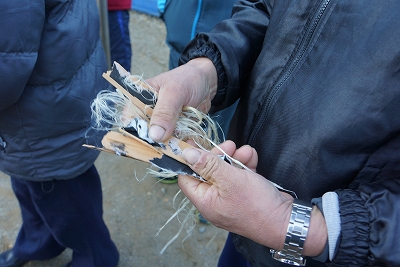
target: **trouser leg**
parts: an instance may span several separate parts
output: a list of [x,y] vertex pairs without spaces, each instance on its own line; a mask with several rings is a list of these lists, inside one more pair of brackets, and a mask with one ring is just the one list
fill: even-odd
[[30,190],[35,207],[54,238],[62,247],[67,247],[73,249],[73,258],[72,262],[74,267],[90,267],[95,266],[114,267],[117,265],[119,257],[117,249],[112,241],[108,230],[103,220],[102,197],[101,183],[96,169],[93,165],[89,170],[74,179],[66,180],[54,180],[50,182],[27,182],[30,186]]
[[131,71],[131,59],[132,55],[130,38],[129,27],[129,10],[119,10],[117,11],[109,11],[108,13],[110,40],[111,60],[116,61],[129,72]]
[[22,224],[13,249],[14,254],[18,258],[26,260],[41,260],[53,258],[62,252],[65,248],[58,243],[54,238],[46,223],[36,209],[28,185],[23,181],[17,179],[11,178],[11,182],[13,190],[18,200],[21,210]]

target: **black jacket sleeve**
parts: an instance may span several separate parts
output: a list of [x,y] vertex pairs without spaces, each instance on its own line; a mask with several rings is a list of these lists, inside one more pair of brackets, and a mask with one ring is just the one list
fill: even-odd
[[341,266],[348,266],[352,262],[357,262],[357,266],[400,266],[400,248],[398,245],[400,234],[400,224],[398,223],[400,216],[400,210],[399,206],[400,200],[400,180],[388,180],[380,183],[364,184],[360,186],[358,191],[348,190],[338,190],[339,202],[341,218],[341,238],[338,244],[335,257],[333,262]]
[[267,28],[269,23],[270,13],[272,9],[272,1],[239,1],[234,5],[232,19],[223,21],[217,25],[210,33],[200,33],[191,41],[182,53],[179,64],[183,64],[194,58],[201,57],[207,57],[212,60],[217,70],[219,82],[217,94],[213,101],[213,105],[222,104],[221,108],[226,107],[234,103],[240,96],[239,88],[244,79],[249,75],[256,60],[261,50]]

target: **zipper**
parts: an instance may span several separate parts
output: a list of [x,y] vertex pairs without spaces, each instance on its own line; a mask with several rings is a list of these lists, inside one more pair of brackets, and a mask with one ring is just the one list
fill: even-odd
[[199,0],[198,3],[198,5],[194,20],[192,26],[191,34],[190,39],[193,39],[195,37],[196,33],[197,25],[201,14],[202,0]]
[[248,144],[252,144],[257,134],[266,120],[272,100],[280,89],[290,76],[304,55],[304,54],[309,46],[313,35],[317,27],[331,0],[324,0],[321,4],[307,32],[306,37],[302,41],[298,50],[294,58],[285,72],[278,81],[275,86],[263,107],[262,116],[260,120],[256,124],[249,138]]

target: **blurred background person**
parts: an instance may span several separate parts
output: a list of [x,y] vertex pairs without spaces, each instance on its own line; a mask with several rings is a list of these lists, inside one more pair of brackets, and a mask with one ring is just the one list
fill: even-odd
[[180,56],[186,46],[195,36],[198,32],[208,32],[218,23],[223,20],[231,17],[233,5],[237,0],[221,0],[217,1],[211,0],[200,0],[196,1],[178,0],[158,0],[157,3],[161,18],[164,22],[166,27],[166,43],[170,49],[169,64],[169,70],[177,67]]
[[131,72],[131,61],[132,53],[130,37],[129,28],[129,20],[130,18],[129,11],[132,5],[132,0],[108,0],[108,19],[109,27],[111,60],[111,64],[115,61],[122,65],[127,71]]
[[0,170],[10,176],[13,190],[18,200],[21,210],[22,224],[13,248],[0,254],[0,267],[19,267],[32,260],[45,260],[55,257],[69,247],[73,252],[72,261],[66,265],[76,267],[117,266],[119,258],[117,249],[103,220],[102,193],[101,182],[94,164],[99,152],[82,147],[83,143],[88,143],[87,136],[91,118],[90,102],[100,90],[104,89],[109,85],[102,77],[102,73],[107,70],[104,50],[100,38],[98,9],[95,1],[39,0],[27,1],[0,1],[0,35],[3,39],[0,43],[0,91],[2,95],[0,99]]

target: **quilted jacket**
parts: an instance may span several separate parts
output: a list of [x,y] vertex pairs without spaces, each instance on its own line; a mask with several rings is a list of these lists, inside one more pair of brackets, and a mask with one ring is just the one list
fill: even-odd
[[91,112],[90,103],[99,91],[107,88],[107,82],[101,77],[107,67],[104,52],[99,35],[99,24],[98,9],[95,0],[21,0],[21,1],[0,1],[0,67],[0,170],[16,178],[37,181],[73,178],[86,171],[93,163],[98,155],[96,151],[81,146],[84,144],[98,139],[90,129]]

